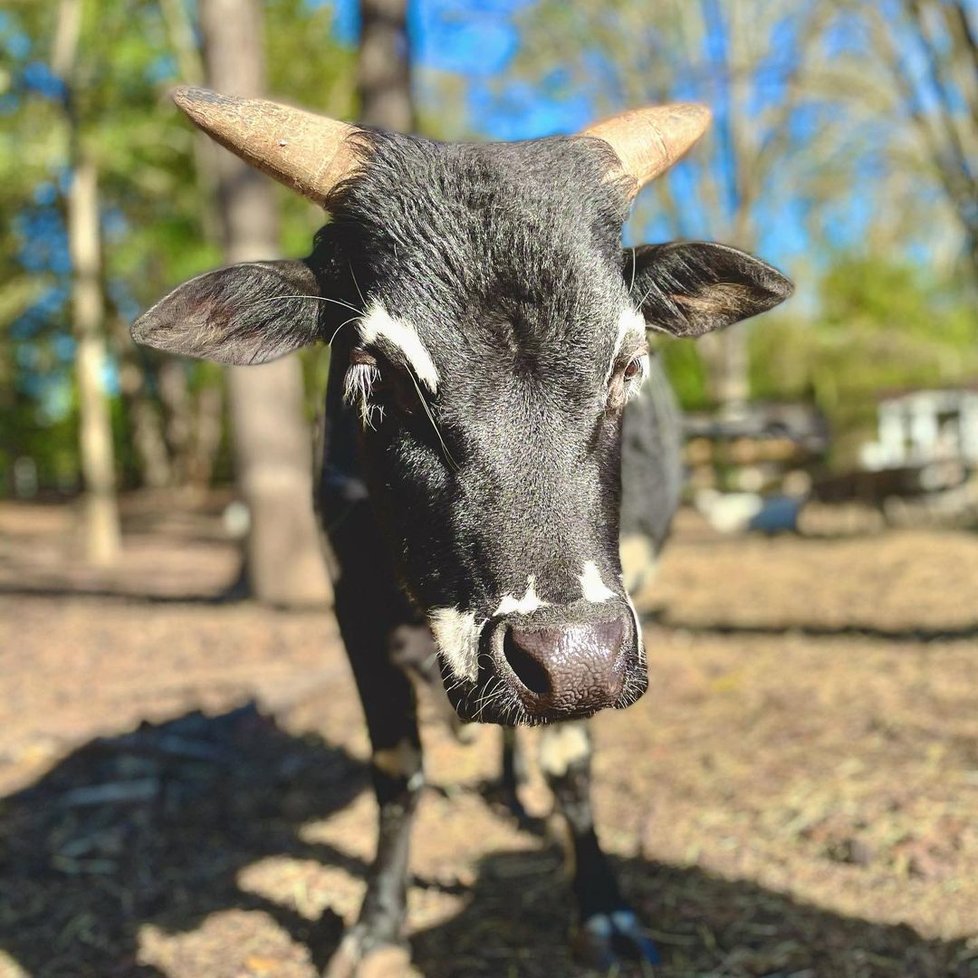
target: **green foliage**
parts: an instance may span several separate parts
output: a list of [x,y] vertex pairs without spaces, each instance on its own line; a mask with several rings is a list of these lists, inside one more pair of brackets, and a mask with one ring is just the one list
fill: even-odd
[[659,347],[658,352],[667,375],[670,379],[681,407],[686,410],[703,410],[711,407],[707,372],[694,340],[676,340],[665,342]]
[[[201,80],[179,74],[199,64],[199,52],[181,49],[181,37],[195,43],[186,0],[86,0],[79,45],[75,107],[84,145],[98,165],[104,232],[104,268],[109,318],[121,324],[110,331],[110,352],[116,365],[127,358],[145,371],[146,395],[157,400],[156,358],[128,344],[124,323],[177,283],[221,262],[211,214],[214,194],[201,177],[195,157],[203,145],[170,102],[166,92],[176,84]],[[13,460],[24,455],[34,457],[43,483],[60,484],[77,478],[77,405],[63,393],[71,389],[73,350],[61,205],[55,192],[67,179],[68,129],[53,78],[37,85],[50,56],[59,4],[22,3],[0,16],[0,45],[7,67],[0,74],[0,97],[4,98],[4,123],[0,130],[0,208],[12,218],[10,234],[0,235],[0,490],[9,487]],[[272,0],[265,4],[268,84],[276,96],[344,118],[354,114],[354,52],[334,41],[330,5],[314,6],[299,0]],[[322,212],[282,190],[282,252],[306,254]],[[121,396],[115,394],[112,408],[122,474],[137,469]],[[186,364],[188,390],[222,382],[222,373],[202,364]],[[166,406],[160,401],[156,408],[166,426]]]

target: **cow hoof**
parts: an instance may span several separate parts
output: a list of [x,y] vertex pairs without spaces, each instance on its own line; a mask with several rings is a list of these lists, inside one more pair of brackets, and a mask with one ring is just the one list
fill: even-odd
[[634,913],[629,910],[619,910],[608,914],[596,914],[586,919],[578,929],[573,941],[575,956],[585,964],[596,969],[607,970],[626,961],[642,963],[649,966],[661,964],[661,958],[653,942],[644,932]]
[[424,978],[412,965],[410,951],[406,945],[386,943],[365,947],[365,935],[355,929],[345,936],[323,972],[323,978]]

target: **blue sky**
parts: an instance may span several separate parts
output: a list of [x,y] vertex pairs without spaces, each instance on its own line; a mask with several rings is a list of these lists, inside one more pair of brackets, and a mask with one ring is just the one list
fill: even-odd
[[[558,100],[514,82],[509,84],[500,93],[496,84],[518,50],[520,38],[515,20],[529,0],[414,0],[409,5],[409,26],[414,60],[421,68],[458,75],[466,80],[466,111],[472,127],[487,138],[508,140],[530,138],[550,133],[573,131],[583,125],[591,115],[587,98]],[[357,41],[359,26],[357,0],[309,0],[315,5],[334,9],[336,36],[352,46]]]
[[[416,93],[421,101],[425,99],[424,69],[457,75],[464,80],[464,113],[468,130],[490,139],[521,139],[579,130],[597,115],[594,100],[586,91],[572,91],[566,69],[558,64],[536,87],[508,75],[511,62],[526,38],[522,37],[516,18],[532,0],[412,0],[409,9],[412,56],[422,70]],[[695,158],[669,177],[671,191],[680,203],[684,226],[676,230],[656,215],[656,208],[647,204],[624,232],[628,244],[674,236],[709,237],[717,232],[695,196],[695,168],[704,162]],[[758,219],[758,226],[764,228],[759,245],[770,255],[789,259],[804,253],[808,244],[805,207],[799,200],[786,207],[780,200],[771,220]],[[762,110],[766,98],[777,97],[777,77],[794,52],[793,20],[789,16],[771,28],[780,38],[777,46],[781,63],[761,67],[770,81],[757,85],[751,109]],[[354,45],[359,31],[357,0],[309,0],[331,7],[335,13],[335,30],[340,40]],[[710,102],[716,117],[713,139],[726,138],[727,108],[706,85],[684,84],[678,79],[675,96]],[[721,31],[708,37],[705,60],[720,62],[726,54]],[[801,131],[818,123],[811,113],[795,121]],[[857,239],[859,229],[840,230],[840,239]],[[714,0],[716,17],[722,24],[723,2]],[[853,222],[860,223],[865,216],[853,210]],[[835,43],[850,43],[848,32]],[[652,201],[651,192],[646,191],[646,201]]]

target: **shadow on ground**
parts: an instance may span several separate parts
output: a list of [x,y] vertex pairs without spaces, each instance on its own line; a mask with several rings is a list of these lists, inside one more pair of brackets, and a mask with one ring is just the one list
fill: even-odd
[[686,621],[666,613],[653,611],[643,617],[643,624],[655,624],[665,629],[685,632],[691,635],[718,636],[778,637],[788,635],[799,635],[812,638],[865,638],[893,643],[906,643],[910,644],[969,640],[978,638],[978,621],[945,628],[914,627],[904,628],[888,628],[865,624],[824,625],[812,622],[759,623]]
[[[910,927],[882,925],[829,912],[745,881],[722,880],[695,868],[675,868],[638,858],[616,861],[623,888],[659,945],[665,964],[654,972],[657,978],[926,978],[977,978],[978,950],[964,941],[948,942],[925,940]],[[572,908],[560,881],[560,858],[556,853],[494,852],[481,859],[478,877],[465,910],[447,923],[412,936],[415,962],[428,978],[473,978],[583,976],[589,972],[576,968],[568,952],[567,928]]]
[[0,595],[13,598],[82,599],[117,599],[121,602],[155,605],[194,605],[213,606],[243,601],[245,593],[234,584],[221,591],[212,594],[186,593],[162,594],[131,590],[121,586],[112,587],[89,585],[62,584],[16,585],[0,583]]
[[[317,737],[293,737],[250,704],[216,717],[193,713],[119,737],[92,741],[69,756],[35,784],[0,801],[0,947],[32,978],[163,978],[164,973],[137,960],[140,927],[147,922],[170,934],[193,931],[218,910],[264,911],[287,933],[296,952],[288,974],[308,973],[308,959],[321,968],[339,935],[335,916],[316,927],[286,906],[240,889],[237,871],[265,856],[286,855],[340,867],[357,878],[365,874],[363,861],[334,847],[302,841],[300,826],[345,808],[368,784],[364,765]],[[832,914],[746,882],[718,880],[697,869],[679,869],[636,858],[619,861],[624,887],[657,938],[667,960],[662,976],[722,975],[809,978],[976,978],[978,953],[959,943],[926,941],[909,928],[885,926]],[[449,889],[461,906],[455,917],[413,935],[415,960],[428,978],[561,978],[584,974],[572,964],[566,945],[571,908],[556,851],[490,852],[483,857],[471,892]],[[174,975],[213,978],[252,972],[229,971],[217,947],[214,968],[183,962]]]
[[365,874],[363,862],[327,846],[302,842],[298,832],[301,824],[342,809],[368,785],[365,766],[316,737],[296,738],[250,704],[216,717],[194,712],[159,725],[144,724],[131,734],[93,740],[66,758],[37,783],[0,801],[0,946],[33,978],[124,978],[162,974],[136,961],[138,930],[147,921],[168,932],[192,931],[207,915],[222,909],[264,910],[290,932],[306,934],[309,923],[281,905],[241,890],[235,881],[239,869],[265,856],[287,854],[339,865],[355,875]]

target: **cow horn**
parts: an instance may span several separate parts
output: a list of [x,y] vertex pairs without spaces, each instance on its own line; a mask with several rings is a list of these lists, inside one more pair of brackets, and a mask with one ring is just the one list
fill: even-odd
[[705,106],[693,103],[675,103],[630,110],[589,126],[581,135],[599,138],[608,143],[621,161],[621,172],[636,180],[633,196],[644,185],[674,165],[706,130],[711,122],[711,111]]
[[226,96],[203,88],[181,87],[172,92],[173,101],[201,130],[251,165],[265,172],[289,188],[322,205],[336,185],[355,171],[360,162],[348,137],[358,131],[354,126],[266,100]]

